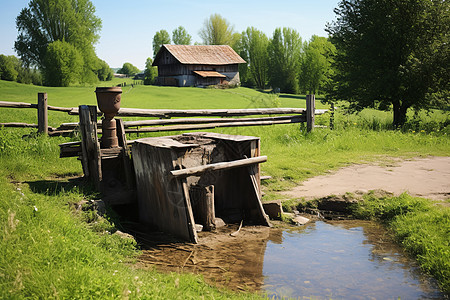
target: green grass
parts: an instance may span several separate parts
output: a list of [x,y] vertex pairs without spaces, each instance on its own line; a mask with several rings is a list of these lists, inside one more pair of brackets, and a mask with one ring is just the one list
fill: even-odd
[[357,218],[379,220],[386,224],[392,231],[401,245],[417,260],[424,271],[434,276],[439,282],[444,292],[450,295],[450,208],[437,205],[426,199],[412,197],[406,194],[395,197],[376,198],[369,194],[363,202],[361,202],[355,207],[354,214]]
[[[74,158],[59,159],[59,143],[79,140],[79,136],[50,138],[34,135],[35,129],[14,129],[0,128],[0,252],[0,298],[119,298],[129,296],[133,298],[197,298],[201,295],[210,298],[256,297],[248,294],[236,294],[220,291],[205,284],[200,277],[192,275],[162,274],[153,270],[145,271],[136,269],[131,262],[138,253],[133,242],[119,239],[105,231],[115,230],[111,220],[91,220],[94,216],[74,211],[69,204],[96,197],[88,187],[67,180],[72,177],[82,175],[81,164]],[[386,130],[393,117],[387,112],[367,110],[357,115],[346,115],[338,110],[336,117],[336,130],[319,129],[307,134],[303,125],[296,124],[259,127],[225,128],[212,131],[231,134],[261,136],[262,155],[268,155],[268,161],[262,165],[262,173],[274,177],[265,184],[266,199],[280,198],[278,191],[286,189],[310,177],[353,163],[382,161],[395,157],[410,157],[434,155],[450,156],[450,129],[448,112],[434,111],[431,116],[423,115],[408,120],[416,129],[401,131]],[[270,95],[246,88],[225,90],[142,86],[128,86],[124,88],[122,107],[189,109],[204,108],[241,108],[270,106],[276,102],[283,107],[305,107],[304,96],[281,95],[277,100]],[[93,86],[60,88],[40,87],[0,81],[0,101],[14,101],[36,103],[38,92],[47,92],[49,105],[68,107],[96,103]],[[36,110],[0,108],[1,122],[36,122]],[[65,122],[76,122],[78,117],[56,112],[49,112],[49,122],[53,127]],[[325,125],[329,124],[329,115],[317,116],[317,124]],[[139,136],[178,134],[165,132]],[[318,102],[317,108],[328,108]],[[135,139],[137,135],[129,135],[128,139]]]
[[65,139],[40,136],[21,139],[22,130],[0,129],[0,299],[46,299],[51,298],[64,299],[196,299],[201,296],[216,299],[241,298],[254,298],[258,296],[244,293],[237,294],[212,287],[205,283],[201,277],[188,274],[164,274],[152,269],[146,270],[135,267],[136,257],[139,253],[134,240],[121,238],[111,233],[116,230],[115,220],[108,218],[101,218],[91,211],[76,211],[73,204],[96,197],[89,187],[78,181],[67,181],[74,175],[80,175],[80,166],[78,160],[71,158],[62,160],[58,158],[58,144]]

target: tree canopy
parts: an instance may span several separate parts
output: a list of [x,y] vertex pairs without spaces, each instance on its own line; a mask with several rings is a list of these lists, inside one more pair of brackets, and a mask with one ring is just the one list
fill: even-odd
[[335,63],[336,73],[333,77],[335,84],[329,88],[329,99],[348,100],[354,110],[366,107],[388,108],[392,106],[394,115],[393,124],[397,127],[404,124],[408,108],[412,107],[416,109],[425,108],[438,102],[449,105],[448,95],[450,67],[449,55],[450,10],[447,0],[341,0],[335,11],[338,19],[327,26],[327,30],[330,35],[330,40],[337,48]]
[[326,38],[313,35],[311,39],[308,43],[305,43],[299,71],[299,87],[303,93],[315,94],[323,90],[328,83],[333,73],[333,69],[331,66],[336,50],[335,46]]
[[77,48],[82,50],[90,47],[98,41],[99,37],[98,33],[101,28],[101,20],[94,15],[95,9],[92,3],[88,0],[31,0],[27,8],[23,8],[16,20],[16,22],[19,33],[15,46],[16,51],[25,63],[41,66],[43,62],[48,45],[55,41],[64,41],[73,45]]
[[140,70],[135,66],[130,63],[127,62],[123,64],[122,68],[117,71],[118,73],[127,75],[128,76],[132,76],[138,73],[139,73]]
[[170,41],[170,36],[168,32],[165,30],[163,29],[157,32],[156,32],[153,38],[153,55],[155,58],[157,54],[162,45],[166,44],[170,44],[171,40]]
[[22,64],[21,60],[16,57],[12,55],[8,56],[1,54],[0,57],[0,80],[16,81],[20,83],[24,83],[28,84],[32,83],[36,85],[42,85],[42,77],[40,72],[33,68],[26,67]]
[[45,84],[51,86],[61,86],[65,87],[72,83],[77,82],[83,70],[83,59],[80,52],[78,51],[76,47],[69,43],[57,40],[57,41],[50,43],[47,48],[43,71],[44,72]]
[[214,14],[204,21],[204,27],[199,31],[199,35],[202,39],[205,45],[228,45],[233,46],[237,41],[238,36],[234,30],[234,26],[233,26],[224,18],[218,14]]
[[188,34],[186,30],[183,26],[179,26],[179,27],[172,31],[172,39],[174,44],[179,45],[190,45],[192,41],[192,39],[191,35]]
[[253,27],[249,27],[242,33],[240,42],[237,47],[240,55],[243,59],[247,61],[247,64],[241,64],[239,68],[241,79],[246,85],[255,86],[260,89],[265,89],[268,82],[268,67],[269,69],[267,46],[268,48],[269,40],[265,34]]
[[276,28],[268,46],[270,77],[270,83],[273,88],[278,88],[283,92],[296,94],[298,91],[298,73],[302,49],[302,41],[298,32],[294,29],[285,27],[285,28]]
[[[16,20],[17,29],[19,33],[14,48],[21,58],[22,62],[27,66],[33,65],[42,68],[46,84],[54,85],[65,82],[69,77],[71,82],[92,82],[97,80],[102,64],[95,54],[94,45],[98,40],[101,27],[101,21],[95,14],[95,8],[90,0],[31,0],[26,8],[22,9]],[[67,77],[57,81],[50,71],[55,71],[55,67],[47,64],[59,61],[61,67],[72,60],[76,51],[81,59],[77,59],[77,63],[83,66],[82,72],[75,70]],[[57,70],[61,73],[68,74],[69,70]],[[68,58],[64,58],[67,53]]]

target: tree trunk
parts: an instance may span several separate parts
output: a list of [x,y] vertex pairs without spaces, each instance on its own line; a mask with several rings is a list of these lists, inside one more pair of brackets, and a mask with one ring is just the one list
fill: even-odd
[[394,101],[393,104],[393,127],[396,129],[400,128],[405,124],[406,120],[406,113],[408,108],[409,107],[405,105],[400,101]]

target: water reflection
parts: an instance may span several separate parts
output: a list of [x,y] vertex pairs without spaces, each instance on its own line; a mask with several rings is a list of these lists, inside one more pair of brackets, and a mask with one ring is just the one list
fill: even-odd
[[419,273],[418,269],[388,237],[385,230],[375,223],[360,221],[341,221],[332,223],[316,222],[306,226],[286,229],[258,227],[243,227],[237,238],[229,235],[233,228],[225,228],[220,234],[202,233],[199,245],[183,244],[158,245],[145,251],[140,263],[144,265],[152,264],[162,270],[173,271],[185,271],[203,274],[206,280],[217,285],[237,290],[261,291],[274,298],[289,297],[311,297],[317,299],[391,299],[399,297],[403,299],[435,298],[440,299],[444,297],[437,288],[435,283]]

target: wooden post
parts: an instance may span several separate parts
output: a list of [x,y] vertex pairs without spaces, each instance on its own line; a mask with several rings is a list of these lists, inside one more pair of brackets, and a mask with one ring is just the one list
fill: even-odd
[[311,94],[306,96],[306,103],[307,123],[307,132],[310,132],[314,130],[315,118],[315,95],[313,94]]
[[333,130],[334,128],[334,120],[335,108],[334,103],[335,102],[331,103],[330,119],[330,130]]
[[38,103],[37,107],[38,117],[38,133],[48,134],[48,115],[47,110],[48,112],[47,99],[47,93],[38,93]]
[[210,231],[215,229],[215,218],[214,195],[214,185],[207,186],[192,186],[190,189],[190,196],[193,208],[194,217],[196,223],[202,224],[205,231]]

